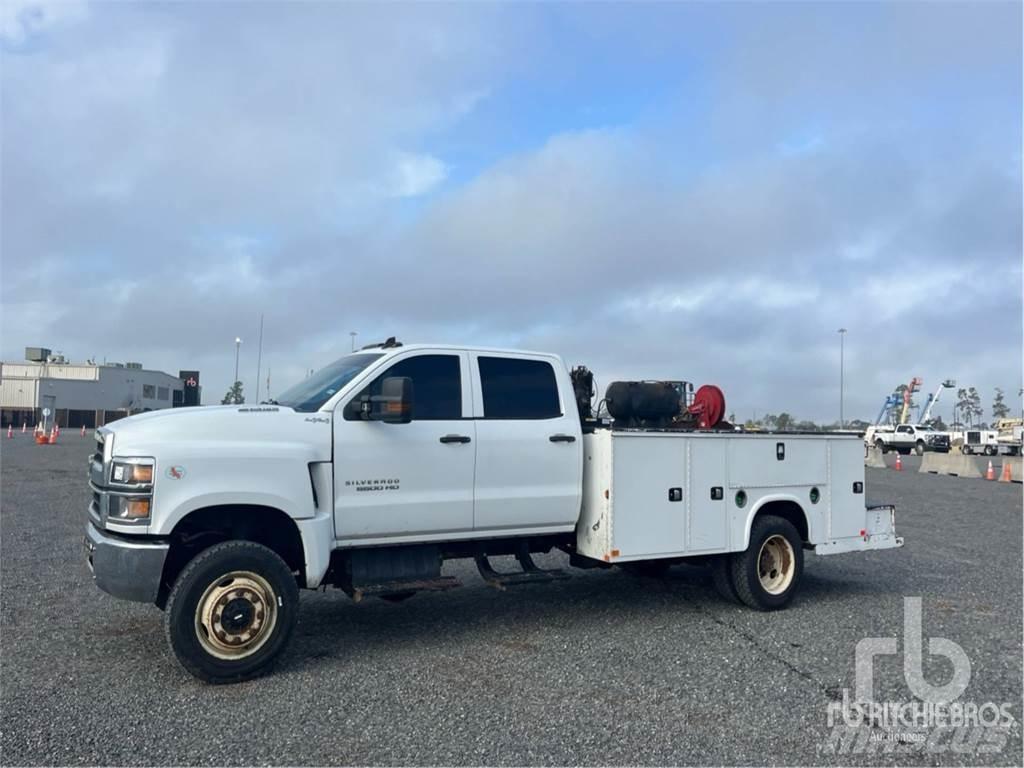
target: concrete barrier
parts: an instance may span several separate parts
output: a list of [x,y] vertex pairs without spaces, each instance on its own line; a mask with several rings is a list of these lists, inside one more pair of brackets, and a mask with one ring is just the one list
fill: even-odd
[[1002,456],[1003,462],[998,475],[998,479],[1004,481],[1007,465],[1010,470],[1010,476],[1009,481],[1020,483],[1024,480],[1024,458],[1018,457]]
[[879,449],[875,446],[866,446],[866,453],[864,463],[865,467],[886,469],[887,465]]
[[919,472],[971,478],[981,478],[982,474],[973,458],[959,453],[945,453],[927,452],[923,455]]

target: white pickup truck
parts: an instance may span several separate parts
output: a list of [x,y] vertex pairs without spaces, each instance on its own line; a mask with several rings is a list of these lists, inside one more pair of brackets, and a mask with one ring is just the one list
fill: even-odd
[[926,451],[949,453],[950,449],[950,439],[948,434],[925,426],[913,424],[870,426],[865,433],[864,440],[866,445],[874,445],[883,453],[893,450],[908,456],[912,451],[921,456]]
[[[348,354],[266,404],[175,409],[140,414],[98,429],[89,467],[91,493],[85,547],[97,586],[118,598],[154,603],[164,610],[166,633],[175,656],[190,673],[209,682],[239,681],[265,672],[287,645],[298,615],[299,588],[340,587],[357,601],[371,595],[397,602],[419,591],[460,586],[441,571],[444,559],[474,558],[484,580],[499,588],[566,577],[566,572],[538,569],[530,553],[562,550],[572,566],[654,571],[683,560],[707,563],[719,592],[759,610],[786,606],[800,584],[805,550],[820,555],[899,547],[892,506],[865,508],[862,446],[856,435],[772,433],[747,434],[720,427],[720,416],[689,404],[682,382],[619,382],[612,423],[591,413],[592,379],[550,354],[443,346],[407,346],[391,341]],[[520,570],[498,573],[487,558],[514,554]]]

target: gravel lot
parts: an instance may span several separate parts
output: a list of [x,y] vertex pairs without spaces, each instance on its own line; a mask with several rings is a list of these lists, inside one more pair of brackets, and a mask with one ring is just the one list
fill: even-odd
[[[1022,626],[1022,486],[917,474],[918,458],[905,458],[906,471],[868,470],[868,501],[897,503],[897,528],[907,541],[903,550],[809,559],[802,592],[787,611],[764,615],[720,601],[701,568],[680,566],[663,580],[633,577],[620,571],[574,571],[570,580],[501,593],[483,585],[468,562],[447,565],[467,586],[393,605],[372,599],[356,606],[340,591],[304,594],[299,626],[289,651],[272,677],[230,687],[204,687],[181,670],[166,648],[157,608],[117,601],[95,589],[83,560],[81,544],[87,498],[84,461],[92,440],[67,432],[58,446],[35,446],[24,436],[2,441],[2,521],[0,547],[0,691],[2,764],[779,764],[1021,764]],[[946,637],[963,646],[973,665],[966,701],[1011,703],[1017,724],[996,753],[835,753],[828,748],[827,706],[854,684],[854,647],[865,636],[902,636],[904,596],[923,596],[925,637]],[[899,656],[875,663],[878,699],[910,701]],[[924,673],[934,685],[948,680],[949,664],[928,656]],[[554,555],[539,560],[552,566],[564,558]]]

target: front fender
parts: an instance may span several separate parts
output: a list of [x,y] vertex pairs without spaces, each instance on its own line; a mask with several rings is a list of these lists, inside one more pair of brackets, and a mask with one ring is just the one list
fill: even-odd
[[[296,521],[316,517],[317,509],[310,472],[309,456],[303,452],[286,454],[237,456],[228,454],[229,458],[207,455],[186,461],[169,452],[157,457],[153,502],[154,518],[147,533],[167,536],[188,513],[205,507],[231,505],[259,505],[280,510]],[[322,499],[321,504],[329,504],[330,499]]]

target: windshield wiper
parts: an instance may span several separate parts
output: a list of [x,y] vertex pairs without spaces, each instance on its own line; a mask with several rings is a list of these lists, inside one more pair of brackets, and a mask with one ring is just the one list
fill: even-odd
[[280,405],[280,403],[275,399],[270,399],[266,400],[260,402],[261,406],[262,404],[271,405]]

